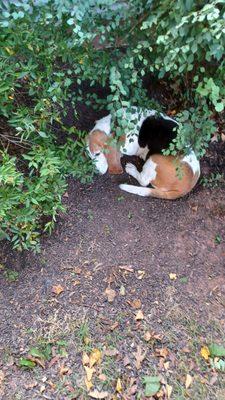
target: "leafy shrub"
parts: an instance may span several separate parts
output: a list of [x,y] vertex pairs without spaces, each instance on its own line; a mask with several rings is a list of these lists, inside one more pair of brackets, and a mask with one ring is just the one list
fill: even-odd
[[[82,180],[90,178],[93,172],[89,162],[85,158],[81,139],[75,142],[69,127],[64,124],[65,102],[70,102],[76,113],[76,102],[80,101],[97,108],[107,108],[120,123],[120,107],[135,105],[160,109],[147,95],[142,83],[144,77],[150,75],[166,81],[174,97],[178,99],[180,104],[178,118],[181,123],[177,140],[171,145],[171,152],[186,148],[189,143],[201,157],[215,127],[215,113],[223,112],[225,103],[224,70],[225,30],[224,22],[225,4],[223,0],[196,1],[192,0],[132,0],[128,2],[121,0],[87,0],[82,2],[75,0],[68,1],[48,0],[1,0],[0,5],[0,136],[2,149],[0,163],[0,207],[1,237],[11,239],[15,247],[21,249],[37,248],[44,216],[50,218],[44,224],[44,230],[52,230],[57,214],[63,209],[61,200],[66,187],[66,177],[69,173]],[[103,99],[98,97],[92,88],[97,84],[110,89],[108,96]],[[63,146],[57,145],[57,129],[69,135]],[[117,129],[117,135],[121,134],[125,128],[122,123]],[[89,86],[87,93],[82,90],[84,80]]]

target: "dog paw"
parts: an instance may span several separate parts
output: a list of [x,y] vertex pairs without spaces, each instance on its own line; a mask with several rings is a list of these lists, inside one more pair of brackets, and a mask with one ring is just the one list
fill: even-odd
[[135,165],[131,163],[127,163],[125,167],[125,169],[128,174],[134,176],[132,175],[136,174],[136,172],[137,170]]

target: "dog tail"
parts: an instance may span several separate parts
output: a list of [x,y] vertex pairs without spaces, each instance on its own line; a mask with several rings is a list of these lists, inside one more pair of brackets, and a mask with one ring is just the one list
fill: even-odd
[[178,191],[174,190],[168,190],[168,191],[160,189],[154,188],[149,188],[138,186],[126,184],[120,184],[119,187],[123,190],[133,194],[136,194],[140,196],[149,196],[162,199],[168,199],[173,200],[171,199],[176,199],[182,196],[183,194]]

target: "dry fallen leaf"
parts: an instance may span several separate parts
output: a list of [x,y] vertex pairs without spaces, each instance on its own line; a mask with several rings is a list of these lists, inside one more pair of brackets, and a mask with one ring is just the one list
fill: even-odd
[[218,374],[214,374],[210,380],[209,383],[210,386],[213,386],[216,382],[218,378]]
[[0,371],[0,386],[3,382],[5,377],[5,375],[3,371]]
[[144,315],[142,311],[143,310],[139,310],[136,314],[135,319],[136,321],[143,320],[144,319]]
[[147,342],[151,340],[156,340],[161,341],[163,338],[163,334],[157,334],[154,332],[150,333],[152,332],[146,331],[144,335],[144,340]]
[[81,274],[82,270],[80,267],[76,267],[75,266],[74,271],[76,274]]
[[209,359],[210,353],[209,348],[207,346],[203,346],[201,349],[200,353],[203,358],[207,361]]
[[223,132],[221,135],[221,139],[224,143],[225,139],[225,134]]
[[99,349],[95,348],[96,349],[93,349],[91,353],[89,358],[90,360],[90,367],[92,368],[96,363],[100,363],[102,356],[101,351]]
[[93,383],[91,381],[87,381],[89,380],[85,377],[85,379],[84,379],[86,387],[88,391],[93,387]]
[[108,349],[104,351],[104,355],[108,356],[112,357],[110,356],[115,356],[119,354],[119,351],[115,348],[111,349]]
[[89,356],[88,357],[87,353],[83,353],[82,360],[82,364],[84,365],[88,365],[90,361]]
[[170,280],[176,280],[177,279],[177,275],[174,273],[170,273],[169,276]]
[[43,393],[45,391],[46,387],[45,385],[41,385],[40,388],[40,393]]
[[[32,389],[38,385],[38,382],[37,381],[34,381],[30,382],[24,385],[25,389],[28,389],[26,390]],[[1,385],[1,381],[0,383]]]
[[141,278],[142,280],[146,272],[143,270],[138,270],[138,275],[137,279],[141,280]]
[[89,368],[91,367],[84,366],[85,372],[86,370],[87,380],[90,381],[92,380],[93,373],[95,372],[95,369],[93,368]]
[[191,375],[188,374],[186,375],[185,386],[187,390],[191,385],[193,381],[193,377]]
[[110,303],[114,301],[116,294],[115,290],[112,289],[108,287],[107,289],[106,287],[105,294],[107,297],[108,302],[110,302]]
[[122,388],[121,379],[119,378],[117,379],[116,390],[118,393],[122,392]]
[[134,272],[134,270],[131,266],[127,266],[125,265],[123,266],[119,266],[119,269],[124,270],[128,272]]
[[108,397],[109,395],[109,393],[105,391],[106,392],[100,392],[96,390],[95,390],[91,392],[90,391],[89,396],[95,399],[104,399]]
[[141,367],[141,364],[144,359],[146,355],[146,352],[142,353],[141,345],[140,347],[138,344],[137,348],[137,352],[135,353],[134,354],[136,360],[135,362],[135,366],[137,369],[138,371]]
[[168,400],[171,398],[172,390],[173,390],[172,386],[171,386],[167,384],[166,385],[166,393]]
[[121,296],[125,296],[126,294],[126,290],[124,286],[122,285],[121,284],[120,291],[119,292]]
[[60,285],[54,285],[52,288],[52,293],[56,294],[57,295],[61,294],[64,290],[64,288]]
[[160,357],[167,358],[169,354],[169,352],[167,348],[162,348],[154,350],[156,351],[156,355]]
[[141,307],[142,303],[141,303],[140,299],[136,299],[131,302],[131,306],[136,309],[142,308]]
[[123,364],[125,367],[129,365],[130,365],[130,360],[128,356],[126,355],[123,360]]
[[107,376],[104,374],[100,374],[98,377],[99,380],[104,382],[105,381],[107,380]]
[[112,331],[116,329],[119,325],[119,323],[117,320],[115,323],[110,326],[110,330]]
[[62,376],[68,373],[69,369],[69,367],[61,366],[59,373],[61,376]]
[[170,361],[166,361],[168,362],[163,363],[163,366],[165,370],[168,370],[170,365]]
[[146,342],[150,341],[150,340],[152,337],[151,333],[148,331],[146,331],[144,335],[144,339]]

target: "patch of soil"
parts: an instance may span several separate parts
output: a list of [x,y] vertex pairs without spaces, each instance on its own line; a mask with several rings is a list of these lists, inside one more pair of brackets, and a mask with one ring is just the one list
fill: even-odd
[[[221,331],[225,331],[225,270],[225,217],[224,198],[225,192],[223,188],[207,189],[199,185],[189,196],[172,202],[140,197],[121,192],[118,186],[119,182],[129,182],[130,178],[125,174],[121,176],[97,176],[91,185],[83,185],[70,179],[67,194],[63,197],[68,212],[61,216],[51,237],[42,236],[42,250],[39,255],[14,253],[7,243],[2,243],[0,261],[3,266],[0,284],[0,320],[1,325],[0,348],[2,354],[0,368],[4,375],[1,398],[5,400],[18,399],[49,399],[54,400],[87,399],[83,377],[81,328],[85,322],[89,327],[89,334],[93,343],[106,348],[116,347],[119,353],[115,366],[110,366],[112,378],[108,388],[115,387],[115,379],[122,375],[124,382],[133,378],[141,391],[141,376],[148,373],[151,364],[154,371],[162,372],[149,352],[140,370],[135,367],[133,355],[138,344],[144,347],[143,336],[146,330],[162,333],[166,337],[162,346],[166,346],[176,359],[180,351],[193,340],[198,340],[198,348],[209,336],[221,341]],[[68,341],[67,356],[60,356],[55,363],[46,363],[45,368],[36,367],[35,371],[18,368],[18,359],[29,354],[29,349],[44,340],[54,344],[61,339]],[[206,391],[199,400],[212,400],[217,398],[216,391],[205,384]],[[83,128],[88,129],[93,125],[95,114],[86,116],[85,109],[80,118],[85,115]],[[19,278],[11,283],[5,273],[7,268],[19,271]],[[211,155],[214,151],[214,144],[203,162],[208,169],[208,173],[212,171]],[[224,169],[224,145],[218,144],[217,156],[222,158],[220,168]],[[105,291],[108,287],[114,290],[115,298],[109,303]],[[60,284],[64,291],[59,295],[53,294],[52,287]],[[144,320],[134,320],[138,309],[142,309]],[[123,361],[127,354],[131,358],[129,369]],[[60,374],[60,367],[67,366],[70,373]],[[199,368],[192,365],[193,373],[204,374]],[[135,399],[135,395],[128,394],[125,398],[129,400]],[[137,298],[140,302],[138,308],[132,305]],[[192,326],[200,328],[198,335]],[[171,273],[176,274],[175,280],[170,278]],[[221,242],[215,240],[219,235]],[[222,390],[219,383],[217,390]],[[166,371],[163,376],[169,377]]]

